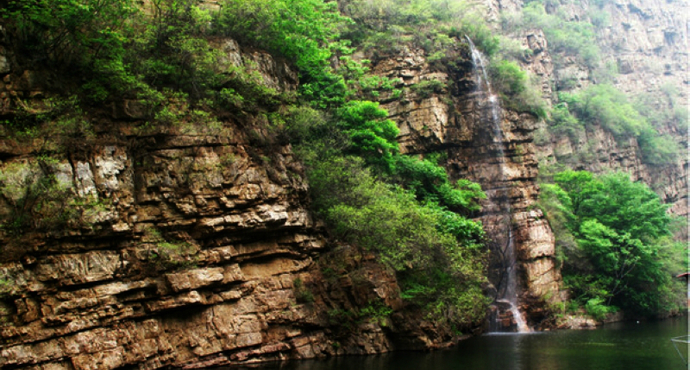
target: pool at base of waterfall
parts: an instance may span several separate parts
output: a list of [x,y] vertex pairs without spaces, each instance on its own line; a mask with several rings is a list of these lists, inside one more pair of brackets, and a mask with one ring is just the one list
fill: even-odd
[[[688,334],[688,320],[686,316],[657,321],[628,322],[609,324],[594,330],[568,330],[520,334],[503,333],[499,335],[485,335],[469,339],[450,349],[432,352],[397,352],[383,355],[342,357],[323,360],[313,360],[266,364],[252,369],[331,370],[351,369],[364,370],[410,370],[414,369],[447,370],[644,370],[677,370],[687,369],[687,365],[674,347],[671,338]],[[687,360],[688,346],[678,349]]]

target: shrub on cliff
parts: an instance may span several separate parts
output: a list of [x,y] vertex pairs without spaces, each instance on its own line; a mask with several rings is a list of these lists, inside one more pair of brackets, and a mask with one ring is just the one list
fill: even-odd
[[594,26],[590,23],[585,21],[574,21],[569,19],[567,14],[563,13],[551,14],[547,13],[544,3],[538,1],[532,1],[525,4],[522,10],[522,17],[518,17],[508,24],[503,24],[509,28],[517,28],[530,29],[539,28],[543,30],[548,40],[550,51],[555,52],[554,57],[556,64],[564,63],[559,53],[577,56],[590,68],[594,68],[599,64],[600,56],[600,51],[595,40]]
[[396,140],[399,130],[394,122],[388,119],[388,113],[379,107],[378,103],[367,101],[350,101],[336,111],[337,124],[348,137],[350,144],[349,151],[362,157],[371,164],[375,164],[387,169],[391,169],[393,165],[393,157],[398,151],[398,145]]
[[483,319],[487,303],[480,286],[486,281],[485,274],[486,251],[483,247],[483,230],[479,223],[468,220],[433,203],[419,203],[414,194],[402,188],[375,179],[360,158],[335,156],[310,163],[308,175],[316,208],[319,214],[325,219],[336,238],[376,253],[384,264],[397,272],[403,291],[403,297],[424,309],[431,318],[458,327],[477,325]]
[[631,102],[624,93],[609,84],[592,85],[586,89],[576,93],[559,93],[559,98],[568,104],[568,109],[582,122],[587,125],[599,124],[618,139],[635,138],[638,143],[642,158],[647,164],[665,164],[672,163],[676,160],[679,150],[678,145],[670,137],[659,134]]
[[504,103],[510,108],[519,111],[528,111],[542,118],[546,118],[546,110],[545,103],[541,95],[541,90],[537,87],[535,82],[530,74],[522,69],[516,62],[505,60],[493,60],[489,69],[492,83],[503,99]]
[[387,53],[396,52],[401,44],[410,43],[416,47],[420,47],[430,54],[444,51],[452,42],[452,38],[464,38],[466,34],[488,55],[493,55],[499,48],[499,39],[492,32],[482,14],[481,4],[469,1],[421,0],[405,1],[399,0],[369,1],[365,0],[350,0],[342,6],[344,14],[356,21],[350,27],[348,35],[355,43],[376,56]]
[[214,33],[230,36],[242,43],[267,50],[284,56],[293,62],[300,72],[301,81],[300,88],[302,94],[316,105],[323,108],[342,104],[347,91],[345,80],[331,69],[329,61],[332,56],[342,51],[348,54],[347,43],[338,37],[342,25],[347,24],[351,19],[342,16],[338,10],[336,2],[327,2],[320,0],[222,0],[220,4],[220,11],[214,22]]

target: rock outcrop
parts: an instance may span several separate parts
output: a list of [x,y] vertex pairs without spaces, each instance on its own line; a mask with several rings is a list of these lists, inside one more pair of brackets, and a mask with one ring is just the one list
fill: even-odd
[[[642,99],[661,116],[675,109],[687,118],[688,104],[688,48],[687,15],[690,10],[687,3],[650,0],[633,0],[622,2],[605,2],[598,6],[584,3],[563,5],[558,8],[574,21],[589,19],[593,11],[607,20],[596,30],[596,38],[601,54],[600,65],[617,70],[610,83],[633,99]],[[578,170],[586,170],[596,173],[623,171],[630,174],[633,180],[645,182],[659,194],[665,203],[671,204],[670,212],[688,218],[688,136],[687,127],[680,126],[671,119],[654,128],[661,133],[670,135],[681,147],[676,163],[650,164],[643,162],[640,148],[636,140],[619,140],[604,128],[592,125],[576,137],[561,136],[544,137],[545,126],[539,126],[541,139],[537,141],[537,160],[546,165],[561,163]],[[602,81],[592,69],[573,56],[559,55],[561,62],[557,64],[551,63],[552,53],[540,29],[522,32],[523,44],[533,50],[533,56],[522,62],[526,68],[541,78],[546,99],[556,99],[547,86],[557,86],[559,91],[579,90]],[[520,6],[520,1],[495,1],[498,9],[513,9]],[[669,97],[675,94],[675,107],[669,104]]]
[[[428,349],[448,344],[454,334],[434,326],[402,301],[395,276],[371,255],[345,245],[335,246],[326,241],[324,229],[311,217],[303,168],[288,146],[272,140],[263,116],[249,112],[214,126],[187,124],[163,128],[142,126],[141,109],[134,100],[108,106],[92,117],[96,136],[73,142],[68,155],[47,160],[36,154],[56,144],[50,139],[5,136],[0,139],[0,171],[3,175],[3,214],[21,215],[28,194],[22,191],[49,177],[58,185],[34,192],[34,200],[54,210],[41,209],[40,216],[51,216],[33,223],[38,228],[15,233],[3,226],[0,236],[5,262],[0,265],[0,367],[40,369],[110,369],[134,366],[148,370],[165,367],[202,368],[207,366],[349,354],[372,354],[398,349]],[[267,84],[282,91],[295,89],[296,74],[264,52],[243,52],[230,40],[221,44],[229,63],[247,63],[258,68]],[[12,67],[2,86],[3,115],[11,115],[16,104],[39,107],[44,93],[36,73]]]
[[[532,134],[538,124],[537,118],[530,114],[504,110],[501,115],[502,139],[486,124],[484,102],[477,96],[469,45],[459,42],[455,50],[447,52],[454,68],[437,68],[427,63],[422,50],[406,50],[399,55],[373,62],[372,70],[377,74],[397,80],[406,93],[402,100],[384,101],[382,105],[401,129],[401,150],[408,155],[422,155],[441,152],[445,154],[445,166],[453,180],[464,178],[480,183],[485,191],[496,193],[502,204],[497,208],[508,207],[510,220],[501,220],[495,205],[487,204],[481,218],[488,233],[499,244],[504,243],[510,228],[513,234],[519,262],[518,276],[521,295],[520,302],[540,303],[548,293],[549,299],[560,300],[560,274],[555,262],[554,240],[549,226],[542,213],[535,205],[538,195],[537,177],[538,165]],[[445,87],[443,91],[426,92],[413,89],[414,85],[429,80],[440,81]],[[500,283],[503,271],[499,255],[494,251],[492,272],[490,278],[495,285]],[[497,233],[507,233],[503,237]],[[523,310],[531,306],[525,304]]]

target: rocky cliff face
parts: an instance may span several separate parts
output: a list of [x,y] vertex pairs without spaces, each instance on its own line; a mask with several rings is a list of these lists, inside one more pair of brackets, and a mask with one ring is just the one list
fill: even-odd
[[[405,98],[382,103],[401,130],[401,150],[408,155],[420,155],[441,152],[446,159],[444,164],[453,179],[466,178],[479,183],[494,201],[485,203],[481,218],[490,239],[495,243],[490,280],[498,287],[502,282],[505,261],[501,261],[500,253],[496,253],[512,234],[518,258],[518,273],[521,309],[529,311],[530,324],[539,326],[542,319],[540,305],[544,298],[560,299],[559,285],[561,278],[555,262],[554,241],[550,227],[535,204],[538,194],[537,180],[538,166],[532,134],[537,127],[537,118],[530,114],[502,110],[500,125],[501,134],[497,135],[487,122],[486,97],[478,95],[469,45],[459,42],[449,58],[454,61],[439,69],[427,63],[422,50],[405,50],[399,55],[375,62],[374,73],[398,80],[400,87],[408,87]],[[428,93],[414,89],[414,85],[427,80],[442,81],[446,87],[443,91]],[[509,318],[505,322],[506,326],[514,325]],[[499,213],[508,213],[507,220]]]
[[[2,288],[0,299],[0,367],[43,369],[111,369],[132,366],[149,369],[171,366],[186,368],[343,354],[368,354],[408,348],[432,348],[448,342],[453,335],[430,324],[402,303],[395,277],[370,255],[344,245],[330,245],[308,210],[307,186],[300,163],[294,158],[290,146],[272,142],[262,115],[247,113],[212,127],[193,124],[161,128],[142,127],[141,108],[135,101],[123,101],[91,116],[96,133],[65,151],[69,155],[47,160],[38,154],[55,144],[48,140],[3,135],[0,141],[0,171],[4,179],[2,212],[20,214],[29,194],[12,190],[30,188],[49,176],[58,185],[35,193],[35,200],[47,207],[76,209],[66,220],[48,219],[36,223],[37,229],[18,234],[3,228],[0,239],[7,262],[0,265]],[[16,104],[39,106],[45,94],[39,74],[13,66],[3,69],[3,116],[15,115]],[[229,63],[254,65],[267,83],[282,90],[295,89],[296,74],[264,52],[242,52],[231,39],[221,44]],[[72,195],[68,200],[51,197],[49,191]]]
[[[571,21],[591,19],[591,8],[604,19],[602,25],[596,29],[596,38],[601,51],[601,64],[615,67],[618,73],[613,76],[612,84],[632,98],[644,95],[644,99],[659,116],[675,109],[669,103],[667,96],[676,94],[675,108],[687,118],[688,102],[688,44],[687,15],[689,11],[687,2],[677,1],[632,0],[626,1],[603,2],[601,9],[593,4],[584,3],[561,5],[559,9],[566,12]],[[643,162],[640,149],[635,140],[617,140],[611,133],[600,127],[591,126],[576,138],[561,136],[548,137],[538,140],[537,159],[543,164],[563,163],[577,170],[583,169],[596,173],[604,173],[608,171],[623,171],[630,174],[635,181],[640,180],[650,185],[671,207],[670,212],[684,217],[688,217],[688,136],[687,129],[668,119],[655,128],[661,133],[671,135],[681,148],[677,162],[663,165],[650,165]],[[539,29],[521,33],[526,45],[534,52],[534,57],[524,61],[524,65],[542,80],[544,95],[547,99],[556,99],[549,86],[556,86],[559,91],[579,90],[599,81],[596,73],[576,58],[560,55],[561,63],[555,64],[545,38]],[[522,6],[522,2],[509,0],[493,2],[492,9],[516,10]],[[547,6],[547,12],[555,12]]]
[[[307,183],[289,145],[274,142],[260,113],[226,118],[216,127],[185,125],[163,130],[142,127],[142,108],[136,102],[126,100],[104,108],[91,118],[96,136],[71,143],[70,154],[49,162],[39,155],[56,144],[48,140],[12,137],[0,132],[0,173],[16,184],[38,184],[45,175],[57,180],[59,194],[74,194],[76,199],[63,202],[43,193],[46,204],[58,208],[69,203],[78,212],[68,220],[52,220],[23,235],[0,233],[0,243],[13,261],[0,265],[0,367],[44,369],[110,369],[133,366],[149,369],[171,366],[187,368],[342,354],[368,354],[400,349],[436,348],[450,342],[454,335],[429,323],[401,300],[396,278],[370,255],[349,246],[329,244],[326,232],[308,211]],[[687,155],[680,163],[665,167],[644,166],[634,143],[619,143],[603,130],[591,129],[578,141],[557,137],[535,145],[534,134],[543,124],[531,114],[502,110],[500,138],[486,126],[482,98],[476,94],[469,47],[460,40],[448,54],[453,62],[441,67],[427,61],[424,51],[405,49],[400,54],[373,61],[373,72],[396,79],[404,92],[402,100],[381,96],[381,102],[401,129],[400,149],[409,156],[441,152],[452,179],[466,178],[476,181],[502,205],[487,204],[481,218],[491,238],[511,229],[517,250],[521,309],[533,325],[541,326],[543,298],[559,299],[560,274],[556,266],[553,235],[540,210],[536,208],[538,164],[569,161],[589,170],[623,169],[654,185],[674,207],[674,213],[687,215]],[[616,83],[626,91],[658,91],[665,81],[687,80],[687,67],[686,30],[675,13],[647,0],[643,3],[607,4],[615,20],[609,28],[611,48],[624,52],[609,55],[623,73]],[[12,116],[18,104],[39,108],[51,78],[37,71],[26,71],[14,63],[11,53],[0,44],[0,117]],[[576,75],[583,87],[590,72],[574,62],[555,68],[542,31],[532,30],[518,37],[533,53],[524,65],[542,78],[542,92],[547,99],[553,96],[551,80]],[[288,67],[262,52],[242,52],[235,42],[219,43],[228,63],[254,65],[271,87],[294,91],[298,78]],[[19,212],[23,193],[10,190],[2,206],[2,212]],[[498,20],[498,9],[516,9],[520,3],[509,1],[493,3],[491,16]],[[440,80],[445,87],[428,91],[413,88],[424,80]],[[593,150],[595,162],[572,159],[586,147]],[[493,257],[492,283],[500,284],[499,258]],[[664,66],[663,74],[651,74],[650,66]],[[498,217],[506,206],[510,211],[508,220]],[[573,8],[573,17],[583,16],[582,9]],[[666,132],[681,135],[668,126]],[[504,326],[513,325],[507,316]]]

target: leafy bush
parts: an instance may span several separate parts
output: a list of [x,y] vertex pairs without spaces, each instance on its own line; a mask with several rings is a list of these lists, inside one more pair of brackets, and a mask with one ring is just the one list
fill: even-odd
[[558,135],[565,135],[569,137],[572,142],[576,142],[579,140],[579,136],[584,132],[585,127],[577,118],[573,116],[568,108],[568,103],[560,103],[555,105],[550,112],[550,116],[548,120],[549,124],[549,131]]
[[152,227],[149,227],[144,230],[143,242],[147,245],[147,251],[146,260],[154,270],[158,272],[174,270],[182,270],[192,268],[196,266],[198,249],[190,243],[172,238],[167,238],[163,236],[159,230]]
[[10,235],[19,237],[29,230],[49,231],[63,228],[74,216],[74,208],[68,207],[71,197],[70,184],[55,176],[57,161],[46,157],[36,162],[18,163],[9,163],[0,174],[0,199],[5,205],[4,209],[10,212],[0,215],[0,228]]
[[399,130],[394,122],[388,119],[388,113],[379,107],[378,103],[367,101],[350,101],[337,110],[338,125],[348,136],[351,143],[350,152],[355,153],[367,159],[370,163],[374,163],[385,168],[392,168],[393,155],[398,153],[398,145],[396,140]]
[[520,68],[516,62],[504,60],[499,60],[491,62],[490,69],[491,81],[495,88],[501,95],[505,104],[510,108],[520,111],[529,111],[542,118],[546,118],[546,111],[545,104],[541,96],[541,92],[529,74]]
[[480,210],[479,200],[486,198],[479,185],[463,179],[459,180],[454,184],[451,183],[444,168],[428,159],[420,159],[410,156],[396,156],[392,180],[413,192],[420,201],[437,203],[454,211],[470,213]]
[[450,38],[462,39],[467,35],[488,55],[492,55],[498,50],[499,40],[492,32],[483,16],[483,11],[479,4],[467,1],[423,0],[404,1],[400,0],[369,1],[365,0],[352,0],[344,4],[343,9],[344,13],[356,21],[349,32],[355,42],[362,43],[364,49],[374,53],[381,53],[380,47],[387,47],[386,53],[396,52],[395,47],[402,42],[411,42],[414,46],[422,48],[430,54],[441,51],[451,43]]
[[432,204],[423,205],[418,202],[413,194],[399,187],[389,185],[375,179],[368,170],[363,167],[363,160],[351,157],[320,158],[319,162],[311,163],[308,174],[315,206],[337,238],[375,252],[380,256],[380,260],[400,274],[406,297],[424,308],[436,319],[441,319],[461,325],[475,324],[483,318],[486,301],[483,296],[480,285],[484,280],[485,253],[482,245],[483,233],[480,225]]
[[592,85],[586,89],[574,94],[564,93],[558,95],[577,115],[580,119],[589,124],[599,124],[618,137],[631,136],[635,136],[639,135],[640,131],[645,124],[644,120],[628,101],[626,96],[610,84],[602,84],[600,85]]
[[[614,306],[635,314],[652,315],[674,309],[674,294],[670,280],[671,272],[665,264],[664,260],[681,260],[682,254],[670,247],[666,238],[670,233],[671,218],[666,213],[667,206],[663,205],[657,195],[643,184],[631,182],[627,175],[619,173],[597,177],[585,171],[566,171],[555,175],[556,185],[544,185],[545,193],[540,201],[557,236],[558,243],[564,255],[564,280],[573,293],[573,297],[596,317],[611,311]],[[576,241],[572,246],[571,234]]]
[[[680,147],[670,137],[661,135],[649,124],[645,118],[628,100],[627,96],[609,84],[592,85],[588,88],[577,93],[562,93],[558,95],[585,125],[599,124],[617,138],[636,138],[640,147],[642,158],[647,164],[666,164],[674,162]],[[568,125],[572,125],[568,116]]]
[[608,306],[604,304],[604,298],[593,298],[588,300],[585,304],[585,311],[591,316],[597,320],[601,320],[605,319],[608,314],[616,311],[615,307]]
[[410,88],[422,98],[429,98],[433,94],[440,94],[444,92],[446,85],[442,81],[436,80],[424,80],[414,85]]
[[341,26],[350,20],[340,15],[335,2],[325,2],[321,0],[300,0],[296,1],[280,0],[225,0],[220,2],[221,10],[214,22],[214,32],[233,37],[240,42],[281,54],[293,61],[299,70],[302,78],[300,87],[303,95],[322,108],[343,103],[347,88],[344,80],[333,72],[328,62],[334,52],[349,52],[345,44],[337,41]]
[[296,278],[293,282],[293,288],[296,300],[299,303],[314,303],[314,298],[313,294],[305,285],[301,278]]
[[[543,4],[537,1],[526,3],[522,10],[523,15],[516,27],[527,28],[539,28],[543,30],[549,43],[549,48],[556,57],[561,52],[570,55],[577,56],[582,59],[585,64],[591,68],[596,67],[600,59],[600,51],[595,41],[595,36],[594,27],[591,23],[582,21],[570,21],[564,13],[564,16],[548,14]],[[557,64],[561,62],[560,58],[554,58]]]

